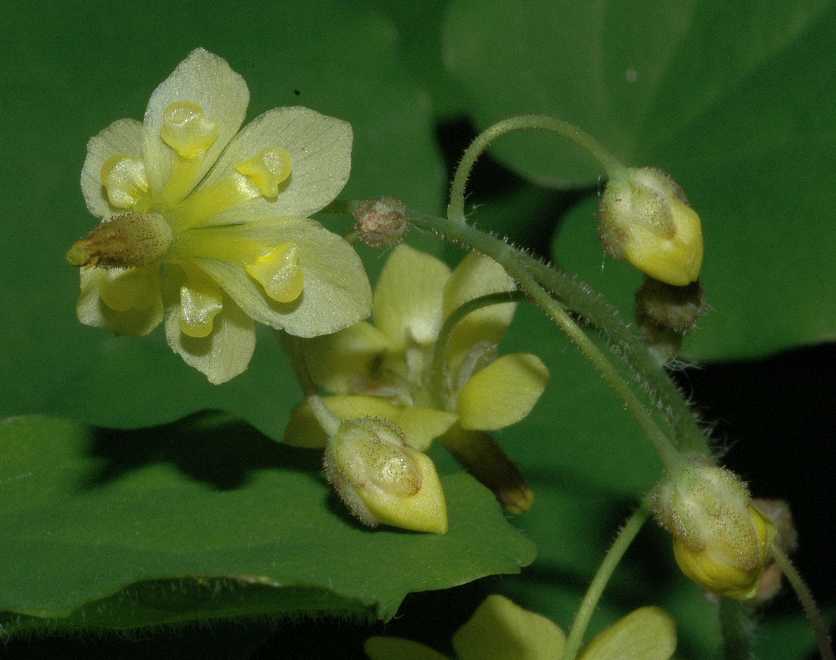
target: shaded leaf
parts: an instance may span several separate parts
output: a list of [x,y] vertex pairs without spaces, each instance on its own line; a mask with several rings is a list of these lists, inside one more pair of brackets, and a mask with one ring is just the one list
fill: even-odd
[[258,615],[284,616],[326,613],[361,618],[391,618],[407,592],[452,587],[490,574],[513,572],[533,560],[534,546],[507,523],[491,493],[465,474],[451,474],[442,479],[449,505],[450,532],[444,536],[364,529],[346,514],[320,475],[320,453],[281,447],[243,424],[212,412],[157,429],[134,432],[107,431],[64,420],[34,416],[10,418],[0,423],[0,493],[0,525],[5,532],[0,540],[0,608],[6,633],[42,628],[122,629],[188,621]]

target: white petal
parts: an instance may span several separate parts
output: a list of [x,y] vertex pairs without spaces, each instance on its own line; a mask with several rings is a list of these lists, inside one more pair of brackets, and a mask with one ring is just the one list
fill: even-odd
[[437,338],[442,322],[442,295],[450,274],[449,268],[442,262],[431,255],[416,250],[406,245],[400,245],[391,254],[380,276],[375,290],[374,305],[374,323],[392,341],[394,349],[403,349],[411,340],[423,346],[430,344]]
[[88,208],[92,214],[104,219],[115,213],[124,211],[110,206],[101,179],[101,171],[104,163],[114,156],[124,156],[138,160],[142,159],[143,132],[141,123],[132,119],[122,119],[113,123],[88,141],[86,158],[81,172],[81,188]]
[[191,337],[181,332],[180,319],[181,308],[177,287],[171,286],[171,292],[167,290],[165,327],[168,344],[188,364],[203,373],[212,384],[221,384],[246,371],[255,348],[256,338],[254,322],[229,298],[223,299],[223,310],[213,318],[213,330],[208,336],[201,338]]
[[295,243],[299,249],[299,265],[304,274],[304,287],[300,296],[292,303],[279,303],[267,297],[262,286],[247,274],[242,265],[214,259],[199,258],[194,261],[221,286],[252,319],[299,337],[313,337],[336,332],[368,317],[371,307],[371,291],[363,264],[354,249],[341,237],[325,229],[312,220],[288,219],[284,220],[261,221],[227,228],[230,238],[243,238],[268,245],[288,241]]
[[294,217],[306,217],[318,211],[335,199],[347,182],[350,173],[353,132],[350,124],[342,120],[327,116],[303,107],[289,107],[270,110],[249,123],[231,143],[200,188],[204,188],[234,173],[236,165],[249,160],[264,150],[277,147],[287,150],[291,157],[291,174],[289,179],[279,187],[279,194],[273,201],[260,196],[240,204],[212,219],[213,225],[247,221],[254,214],[270,213],[275,216]]
[[144,118],[144,150],[147,176],[155,193],[160,193],[170,175],[176,156],[174,152],[160,137],[163,113],[170,104],[180,101],[192,102],[200,105],[207,119],[216,125],[218,132],[217,139],[203,156],[199,165],[190,175],[191,186],[186,186],[186,193],[200,181],[238,130],[243,122],[249,99],[249,91],[243,78],[231,69],[225,60],[199,47],[191,53],[152,93]]
[[[159,284],[158,266],[125,270],[108,270],[101,268],[80,268],[80,295],[77,305],[77,315],[80,322],[85,325],[106,328],[117,334],[139,336],[148,334],[156,328],[163,318],[163,307]],[[102,287],[120,287],[120,280],[133,280],[127,284],[133,295],[123,293],[126,303],[122,311],[114,309],[106,304],[102,297]]]

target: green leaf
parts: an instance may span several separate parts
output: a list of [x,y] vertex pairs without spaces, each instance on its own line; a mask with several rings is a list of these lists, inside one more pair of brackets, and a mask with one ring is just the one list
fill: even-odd
[[[480,128],[511,114],[537,112],[557,115],[586,129],[628,164],[657,166],[670,172],[682,185],[703,220],[706,252],[702,279],[713,310],[684,348],[688,357],[698,359],[751,358],[791,346],[836,339],[836,298],[822,295],[822,284],[836,277],[836,230],[831,213],[836,203],[836,115],[823,109],[836,106],[836,68],[829,66],[836,34],[836,8],[826,0],[762,3],[741,8],[722,2],[612,2],[578,3],[543,1],[514,5],[461,0],[452,5],[445,31],[445,61],[469,92],[474,115]],[[554,136],[537,133],[502,138],[491,151],[500,161],[533,181],[551,185],[591,185],[603,172],[573,145]],[[626,305],[636,279],[608,261],[601,274],[603,258],[595,236],[592,202],[573,212],[556,243],[558,260]]]
[[[11,102],[5,104],[0,139],[0,175],[8,183],[0,203],[9,251],[0,264],[5,321],[1,330],[0,373],[15,375],[14,387],[6,387],[0,401],[0,414],[47,413],[71,416],[102,425],[127,427],[167,422],[204,407],[243,408],[248,420],[276,416],[269,428],[274,437],[281,433],[286,408],[296,401],[296,389],[270,338],[261,337],[251,372],[221,388],[212,388],[166,347],[160,329],[148,338],[115,338],[105,331],[82,327],[75,318],[79,274],[65,263],[64,254],[73,241],[85,235],[97,222],[86,210],[78,181],[88,139],[114,121],[126,117],[141,119],[151,92],[194,47],[203,46],[222,56],[245,78],[250,90],[249,119],[274,106],[303,105],[350,122],[355,130],[351,180],[342,195],[353,199],[387,194],[402,197],[409,205],[426,210],[440,209],[444,183],[443,163],[434,142],[430,103],[399,59],[399,36],[391,20],[363,5],[329,0],[322,2],[265,3],[247,8],[236,2],[152,2],[140,11],[130,4],[70,1],[49,7],[22,6],[7,18],[7,50],[21,54],[14,64],[0,68],[0,83]],[[330,225],[343,234],[351,230],[351,218],[341,218]],[[375,269],[383,260],[377,252],[369,260]]]
[[0,529],[0,623],[8,634],[47,628],[123,629],[217,618],[327,614],[361,618],[391,619],[407,592],[453,587],[489,574],[516,572],[534,559],[534,545],[507,523],[491,493],[462,472],[442,478],[449,505],[450,533],[442,536],[363,528],[347,515],[320,475],[320,453],[283,447],[226,415],[205,413],[168,426],[136,432],[118,432],[40,416],[9,418],[0,423]]

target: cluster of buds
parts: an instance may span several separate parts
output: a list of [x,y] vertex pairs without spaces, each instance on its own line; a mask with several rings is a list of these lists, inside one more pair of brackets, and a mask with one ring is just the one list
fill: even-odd
[[401,430],[391,422],[380,418],[359,418],[342,422],[334,435],[329,438],[324,455],[324,470],[327,478],[339,496],[357,519],[371,527],[383,524],[410,530],[444,534],[448,528],[446,503],[441,484],[432,460],[424,454],[407,446]]
[[771,562],[771,549],[776,535],[775,526],[753,504],[745,484],[732,472],[698,458],[688,460],[668,476],[657,488],[653,496],[654,509],[658,522],[672,534],[675,560],[686,575],[709,591],[718,595],[747,601],[757,595],[760,578]]

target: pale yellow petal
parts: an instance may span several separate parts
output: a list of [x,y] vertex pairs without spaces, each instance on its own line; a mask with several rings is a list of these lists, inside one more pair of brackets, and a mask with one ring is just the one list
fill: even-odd
[[484,600],[470,619],[453,636],[453,646],[459,660],[552,660],[561,657],[565,644],[565,636],[562,630],[548,618],[522,608],[503,596],[491,595]]
[[497,430],[515,423],[527,416],[541,395],[548,381],[549,375],[548,369],[538,357],[532,354],[512,354],[501,357],[483,369],[475,373],[462,389],[458,397],[457,408],[462,428],[474,430]]
[[[514,282],[497,262],[483,255],[473,252],[464,258],[453,272],[444,290],[443,307],[445,319],[465,303],[484,295],[515,290]],[[456,369],[461,361],[474,345],[483,342],[495,345],[500,342],[512,320],[516,306],[513,302],[488,306],[470,313],[455,326],[447,343],[447,359],[451,369]]]
[[286,217],[307,217],[318,211],[334,200],[346,184],[350,173],[353,134],[351,126],[345,121],[324,115],[304,107],[289,107],[270,110],[250,122],[231,143],[205,181],[201,183],[200,190],[209,188],[225,178],[242,176],[240,166],[266,150],[283,150],[289,154],[291,175],[280,183],[275,197],[260,195],[236,205],[211,220],[215,224],[246,222],[254,215],[269,214]]
[[[412,448],[423,451],[429,447],[434,439],[444,434],[457,421],[454,414],[430,408],[398,406],[380,397],[353,395],[337,395],[322,398],[328,409],[340,419],[345,420],[367,417],[382,418],[392,422],[404,432],[404,441]],[[294,446],[310,448],[321,448],[325,446],[327,435],[316,420],[307,403],[305,401],[294,409],[285,432],[284,442]]]
[[406,245],[400,245],[392,252],[381,274],[375,290],[374,301],[374,324],[389,337],[395,350],[400,350],[412,342],[424,345],[431,344],[437,338],[442,322],[442,299],[444,287],[450,276],[450,270],[443,262],[428,254],[420,252]]
[[374,363],[383,355],[390,345],[384,334],[368,322],[360,322],[334,334],[311,339],[304,342],[303,346],[311,376],[318,385],[331,392],[339,394],[346,394],[362,387],[371,375]]
[[[144,118],[144,152],[148,178],[155,195],[161,195],[167,185],[172,186],[172,174],[177,176],[176,190],[168,201],[172,203],[186,196],[205,175],[243,123],[249,99],[248,87],[242,77],[231,69],[225,60],[199,47],[191,53],[154,91],[150,98]],[[200,109],[203,121],[212,127],[213,138],[206,141],[206,152],[185,160],[163,139],[166,113],[174,104],[192,104]]]
[[406,639],[394,637],[375,636],[367,639],[364,645],[364,651],[370,660],[447,660],[446,656],[421,643]]
[[222,308],[212,319],[209,333],[204,337],[190,335],[183,331],[183,314],[182,289],[172,285],[166,301],[166,336],[169,346],[182,357],[185,362],[205,375],[211,384],[222,384],[245,371],[254,352],[256,340],[255,324],[231,299],[225,298],[222,302]]
[[115,122],[89,140],[87,147],[87,155],[82,168],[81,179],[82,192],[89,211],[97,217],[106,218],[115,213],[124,212],[124,208],[113,207],[110,203],[102,179],[102,170],[105,164],[115,158],[128,158],[144,171],[142,146],[143,142],[142,123],[132,119],[122,119]]
[[79,321],[84,325],[107,328],[117,334],[138,336],[148,334],[157,327],[163,317],[163,306],[159,282],[159,266],[131,269],[84,268],[80,269],[80,295],[76,310]]
[[195,262],[220,285],[231,298],[255,321],[286,331],[291,335],[308,338],[336,332],[367,318],[371,307],[371,291],[363,264],[354,249],[342,238],[311,220],[288,219],[256,222],[222,229],[200,230],[221,233],[231,242],[241,239],[269,246],[284,242],[292,242],[298,247],[298,264],[303,274],[304,287],[300,295],[290,303],[280,303],[268,297],[262,285],[250,276],[240,263],[223,261],[218,258],[194,258]]
[[677,639],[674,621],[665,611],[657,607],[642,607],[630,613],[597,635],[589,644],[580,656],[580,660],[668,660],[675,652]]

